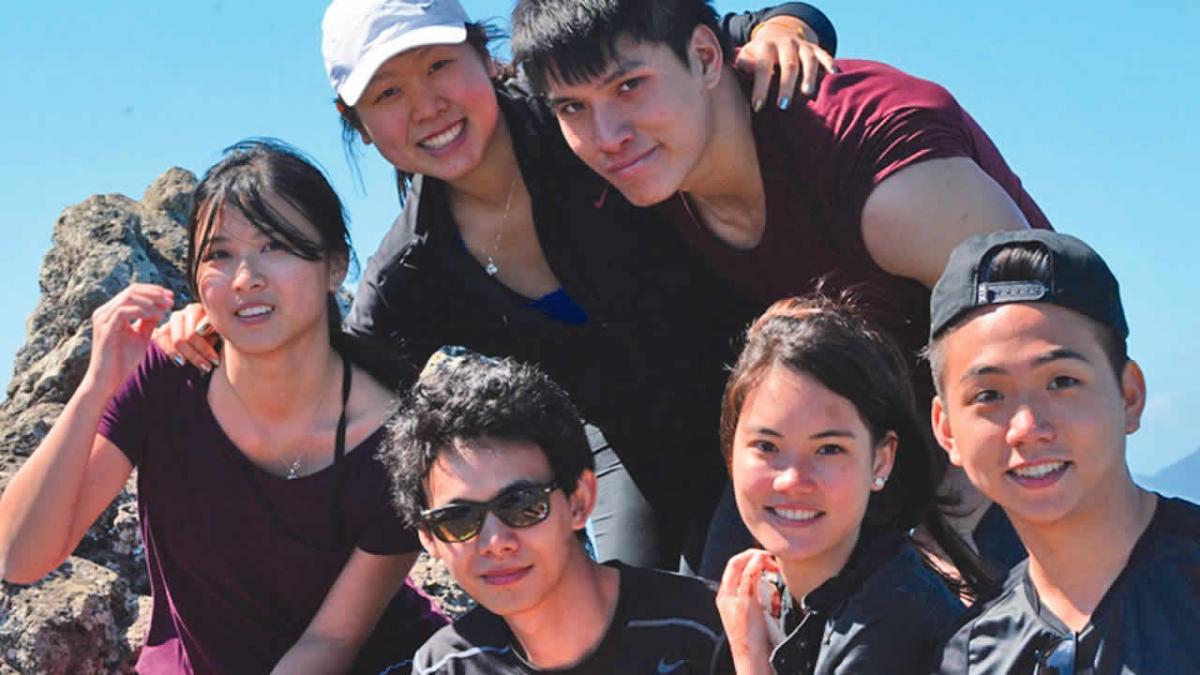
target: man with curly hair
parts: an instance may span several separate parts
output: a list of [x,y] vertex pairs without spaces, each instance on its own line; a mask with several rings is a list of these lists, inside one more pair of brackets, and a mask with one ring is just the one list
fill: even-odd
[[395,484],[395,502],[403,517],[415,526],[428,553],[444,562],[454,578],[481,606],[436,634],[416,654],[413,673],[529,673],[550,670],[567,673],[694,673],[733,672],[720,650],[724,640],[712,588],[705,581],[668,573],[594,562],[586,553],[580,536],[597,498],[593,461],[580,417],[563,390],[535,367],[507,359],[494,359],[449,347],[434,355],[389,430],[391,448],[384,454]]

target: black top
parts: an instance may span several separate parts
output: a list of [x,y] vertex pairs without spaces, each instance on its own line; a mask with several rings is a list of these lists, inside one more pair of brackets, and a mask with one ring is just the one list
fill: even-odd
[[458,344],[486,354],[536,363],[568,390],[584,417],[601,428],[656,511],[688,513],[705,505],[697,499],[713,500],[724,477],[716,433],[719,402],[725,378],[724,365],[734,359],[733,338],[758,310],[696,259],[672,228],[654,220],[651,212],[633,208],[570,152],[546,110],[514,84],[498,91],[500,106],[511,131],[517,158],[534,206],[534,226],[547,261],[565,291],[585,312],[589,321],[577,325],[556,321],[487,274],[462,244],[449,207],[445,183],[428,177],[415,179],[404,210],[366,266],[347,321],[348,330],[398,343],[404,355],[418,367],[441,345]]
[[[726,374],[723,366],[736,358],[735,342],[743,327],[765,307],[748,301],[700,261],[672,228],[650,211],[634,208],[569,150],[551,113],[515,81],[496,91],[533,206],[534,225],[545,257],[567,295],[588,319],[575,324],[558,321],[488,275],[464,248],[449,207],[445,183],[416,176],[404,200],[405,208],[367,264],[345,326],[351,332],[399,344],[404,355],[418,369],[437,347],[455,343],[485,354],[511,357],[538,364],[567,389],[587,420],[600,427],[644,495],[660,515],[685,519],[698,510],[711,510],[725,475],[718,448],[717,420]],[[817,30],[822,45],[832,52],[837,40],[832,26],[818,10],[804,3],[787,3],[756,12],[725,16],[722,26],[734,44],[745,43],[754,24],[780,13],[793,13]]]
[[596,649],[573,667],[551,671],[539,670],[527,661],[520,646],[502,618],[480,607],[436,633],[417,651],[412,671],[415,675],[513,675],[532,673],[557,673],[609,675],[732,673],[732,665],[725,657],[723,634],[712,585],[699,579],[611,563],[620,573],[618,602],[611,624]]
[[1000,596],[973,609],[946,647],[940,665],[940,673],[1034,673],[1038,661],[1050,662],[1074,651],[1074,672],[1078,675],[1200,673],[1200,507],[1185,500],[1161,497],[1151,523],[1134,546],[1127,564],[1104,595],[1086,627],[1076,635],[1043,605],[1028,575],[1028,560],[1013,569]]
[[784,590],[781,622],[786,639],[771,653],[772,668],[779,675],[819,675],[900,674],[924,672],[965,608],[958,598],[934,571],[928,568],[906,536],[898,532],[871,534],[864,532],[843,571],[808,594],[801,604]]
[[993,503],[987,510],[972,532],[972,538],[977,546],[980,557],[1003,570],[1003,573],[997,573],[996,578],[1002,577],[1018,563],[1027,558],[1027,553],[1016,532],[1004,511],[998,504]]

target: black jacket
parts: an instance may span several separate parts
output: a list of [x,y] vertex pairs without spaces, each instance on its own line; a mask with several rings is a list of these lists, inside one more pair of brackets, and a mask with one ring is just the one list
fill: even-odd
[[566,293],[589,314],[587,324],[571,325],[554,320],[487,275],[465,248],[452,221],[444,183],[431,178],[415,178],[403,212],[367,264],[346,325],[352,332],[391,340],[418,369],[431,352],[445,344],[459,344],[483,353],[537,363],[566,388],[587,419],[601,428],[655,508],[690,509],[698,492],[712,497],[723,476],[717,445],[717,423],[726,365],[735,357],[735,336],[757,310],[693,256],[671,227],[653,221],[651,212],[632,207],[569,151],[545,109],[520,89],[512,86],[497,92],[533,204],[535,225],[545,256]]

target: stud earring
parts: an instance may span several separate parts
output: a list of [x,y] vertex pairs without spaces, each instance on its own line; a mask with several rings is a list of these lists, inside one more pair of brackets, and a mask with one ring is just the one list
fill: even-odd
[[876,476],[873,481],[873,487],[877,490],[881,490],[885,486],[887,478],[883,476]]

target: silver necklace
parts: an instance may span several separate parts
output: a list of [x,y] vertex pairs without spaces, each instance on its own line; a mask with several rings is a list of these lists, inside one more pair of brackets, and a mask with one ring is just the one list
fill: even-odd
[[[285,478],[290,481],[299,478],[303,463],[304,448],[302,446],[290,463],[283,455],[282,450],[278,452],[276,458],[286,471]],[[245,412],[253,425],[261,434],[262,426],[250,411],[249,407],[243,400],[226,375],[225,381],[230,390]],[[318,399],[310,419],[310,424],[314,424],[324,398],[326,394],[322,392]]]
[[490,253],[485,253],[486,259],[486,264],[484,268],[487,274],[494,277],[500,271],[494,259],[494,255],[498,254],[500,245],[509,213],[512,198],[515,191],[516,178],[515,176],[510,184],[503,215]]

